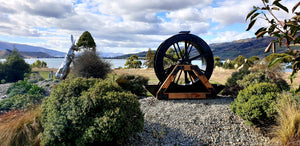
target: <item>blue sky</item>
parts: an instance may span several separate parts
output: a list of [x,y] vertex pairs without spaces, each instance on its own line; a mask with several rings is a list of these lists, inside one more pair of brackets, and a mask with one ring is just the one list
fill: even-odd
[[[0,41],[19,43],[27,44],[65,52],[69,49],[70,43],[70,35],[72,34],[77,40],[84,31],[89,31],[94,38],[97,45],[97,50],[101,52],[130,53],[145,51],[149,48],[155,50],[163,40],[183,30],[189,30],[203,39],[209,44],[214,43],[227,42],[235,40],[253,37],[255,29],[262,25],[266,25],[263,21],[259,21],[252,31],[245,31],[247,24],[245,18],[248,12],[252,9],[253,5],[261,5],[261,0],[156,0],[147,1],[145,0],[45,0],[0,0]],[[295,5],[300,0],[282,0],[282,3],[289,6]]]

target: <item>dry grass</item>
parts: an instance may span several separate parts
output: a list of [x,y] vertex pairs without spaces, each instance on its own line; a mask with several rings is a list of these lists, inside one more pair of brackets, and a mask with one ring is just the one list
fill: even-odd
[[[154,71],[154,69],[114,69],[113,74],[115,74],[118,76],[122,74],[134,74],[144,76],[149,78],[149,84],[158,84],[159,81],[158,80]],[[231,74],[236,70],[227,70],[220,68],[216,68],[213,73],[210,79],[210,81],[211,83],[224,84],[226,83],[227,78],[231,77]]]
[[42,127],[40,121],[40,116],[41,112],[40,108],[36,108],[26,112],[22,112],[17,110],[15,111],[11,111],[5,114],[0,115],[0,138],[1,146],[5,146],[20,145],[24,146],[29,145],[39,145],[39,140],[38,136],[41,131],[42,131]]
[[48,72],[53,71],[54,73],[59,69],[53,68],[32,68],[32,71],[47,71]]
[[282,144],[282,145],[286,145],[293,146],[300,145],[300,104],[291,96],[292,95],[287,93],[281,95],[278,102],[278,117],[277,117],[279,125],[275,127],[274,126],[274,130],[273,134],[275,135],[275,140]]
[[119,76],[123,74],[131,74],[138,75],[142,76],[147,77],[149,78],[149,82],[147,83],[152,84],[158,84],[159,81],[158,80],[154,71],[154,69],[114,69],[112,74],[116,75],[115,78],[116,80],[117,76]]

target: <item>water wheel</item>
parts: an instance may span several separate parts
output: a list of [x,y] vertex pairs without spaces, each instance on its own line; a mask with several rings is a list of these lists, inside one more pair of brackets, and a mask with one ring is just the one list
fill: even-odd
[[189,31],[184,31],[169,38],[162,43],[158,48],[155,55],[154,62],[154,68],[156,75],[160,82],[159,85],[155,86],[146,87],[150,92],[158,98],[168,98],[166,99],[175,98],[205,98],[209,95],[215,94],[215,90],[211,84],[208,81],[212,74],[213,73],[214,63],[213,55],[211,50],[207,43],[199,37],[195,35],[189,33]]

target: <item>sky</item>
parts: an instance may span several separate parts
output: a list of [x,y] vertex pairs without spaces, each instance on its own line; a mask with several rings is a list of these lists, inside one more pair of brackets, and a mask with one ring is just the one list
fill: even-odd
[[[179,32],[187,30],[205,40],[208,44],[225,42],[254,37],[255,30],[260,26],[266,25],[264,21],[258,21],[256,26],[250,31],[245,31],[249,22],[244,19],[254,6],[258,6],[262,5],[261,0],[0,0],[0,41],[25,44],[43,47],[63,52],[67,52],[71,44],[70,37],[72,34],[77,41],[84,31],[89,31],[95,40],[97,47],[97,51],[104,52],[121,53],[125,54],[146,51],[150,48],[154,50],[166,39]],[[300,0],[282,0],[282,3],[286,5],[290,8]]]

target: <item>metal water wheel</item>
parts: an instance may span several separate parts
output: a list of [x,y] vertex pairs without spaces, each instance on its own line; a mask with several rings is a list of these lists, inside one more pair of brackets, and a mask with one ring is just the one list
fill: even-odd
[[211,50],[207,43],[199,37],[195,35],[189,33],[189,31],[184,31],[169,38],[162,43],[158,48],[155,55],[154,62],[154,68],[156,75],[160,82],[157,86],[145,86],[149,91],[159,99],[167,99],[174,98],[178,99],[185,98],[205,98],[209,95],[216,94],[215,90],[211,84],[208,81],[212,74],[213,73],[214,63],[213,55]]

